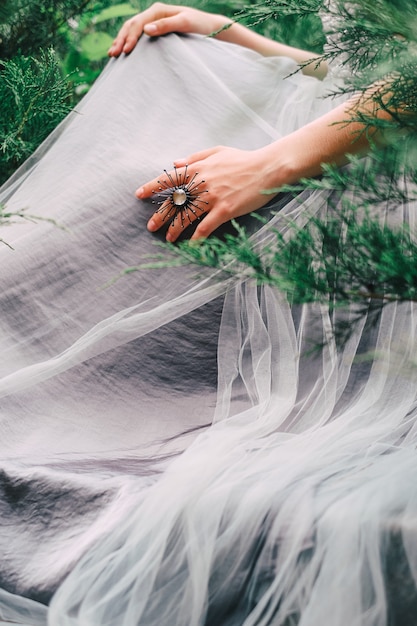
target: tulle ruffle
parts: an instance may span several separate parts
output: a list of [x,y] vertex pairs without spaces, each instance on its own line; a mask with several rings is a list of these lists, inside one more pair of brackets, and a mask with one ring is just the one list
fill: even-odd
[[[413,625],[417,563],[414,536],[417,466],[415,454],[415,312],[412,304],[388,305],[376,327],[365,317],[342,349],[330,337],[335,320],[322,304],[292,308],[278,291],[188,267],[141,271],[105,286],[124,269],[155,250],[155,239],[144,227],[153,205],[134,199],[134,188],[161,172],[174,158],[217,144],[255,149],[306,123],[335,105],[322,97],[331,85],[295,73],[292,60],[269,58],[214,40],[173,35],[156,40],[142,40],[131,56],[112,61],[88,96],[0,192],[0,202],[58,222],[65,230],[47,222],[11,226],[4,236],[16,250],[1,249],[2,320],[0,329],[1,369],[1,571],[0,618],[26,624],[62,626],[276,626],[322,626]],[[293,200],[280,198],[271,207],[271,224],[284,229],[289,218],[303,224],[313,215],[336,211],[342,200],[333,191],[305,192]],[[271,236],[267,225],[252,234],[260,246]],[[411,222],[410,207],[397,207],[395,220]],[[324,338],[329,339],[321,353],[310,348]]]

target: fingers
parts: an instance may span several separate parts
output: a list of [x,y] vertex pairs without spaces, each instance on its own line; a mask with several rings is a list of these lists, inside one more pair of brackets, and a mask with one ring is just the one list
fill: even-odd
[[[147,227],[150,232],[154,232],[167,225],[166,240],[174,242],[190,224],[201,220],[194,234],[192,239],[206,237],[229,218],[216,208],[214,214],[212,210],[217,203],[215,197],[210,198],[210,194],[201,175],[199,175],[200,163],[212,155],[223,150],[223,146],[216,146],[192,154],[185,158],[174,160],[174,169],[146,183],[136,190],[135,196],[140,199],[146,199],[158,194],[167,196],[167,200],[157,209],[148,222]],[[186,203],[176,206],[172,199],[172,194],[168,191],[178,186],[183,186],[188,189]]]
[[119,32],[108,52],[109,56],[118,56],[122,53],[128,53],[132,51],[143,32],[149,36],[158,36],[173,32],[199,32],[204,26],[204,20],[200,16],[199,21],[195,19],[201,12],[175,5],[167,5],[157,2],[144,11],[126,21]]
[[112,57],[117,57],[123,52],[127,54],[132,51],[143,32],[144,23],[140,16],[136,16],[136,17],[126,21],[117,36],[112,45],[108,51],[108,55]]
[[221,151],[224,148],[221,146],[215,146],[217,147],[212,147],[192,154],[185,158],[177,159],[174,162],[174,166],[178,168],[181,167],[192,164],[205,159],[214,154]]
[[183,231],[196,221],[200,220],[204,216],[204,212],[202,208],[194,207],[190,206],[178,207],[173,206],[172,202],[167,199],[153,215],[148,222],[147,227],[150,232],[155,232],[165,226],[167,227],[166,236],[166,240],[170,242],[176,241]]
[[[155,194],[160,187],[162,179],[166,181],[168,180],[168,173],[166,173],[144,184],[136,190],[135,194],[137,198],[142,199],[148,198]],[[206,157],[201,155],[209,155],[218,150],[217,148],[212,148],[196,153],[187,158],[175,160],[173,164],[175,169],[178,170],[182,168],[188,168],[191,163],[194,164]],[[191,170],[188,170],[187,175],[196,174],[196,167]],[[171,175],[175,175],[175,170],[169,174]],[[183,173],[177,172],[181,175]]]
[[157,31],[153,32],[153,22],[157,21],[162,17],[169,15],[174,8],[166,6],[161,3],[154,3],[151,7],[129,19],[124,23],[108,52],[109,56],[119,56],[122,52],[127,54],[131,52],[144,32],[147,32],[148,35],[155,35]]
[[176,206],[171,197],[164,201],[152,216],[148,222],[147,227],[150,232],[155,232],[164,226],[167,226],[166,236],[166,240],[173,243],[184,231],[188,227],[196,221],[198,221],[204,217],[207,206],[203,201],[186,202],[183,206]]
[[195,240],[199,239],[206,238],[229,219],[221,209],[217,209],[210,212],[206,214],[204,218],[199,224],[192,235],[191,240]]
[[145,199],[150,197],[156,194],[159,189],[160,185],[160,176],[147,183],[138,188],[135,193],[136,197],[140,199]]
[[209,208],[208,191],[204,181],[195,169],[190,173],[187,166],[180,169],[175,168],[170,172],[166,172],[158,178],[151,181],[136,191],[136,196],[143,199],[152,196],[160,197],[155,201],[160,204],[148,222],[147,227],[149,231],[154,232],[167,225],[166,240],[174,242],[187,227],[196,221],[202,219]]
[[144,32],[150,36],[159,36],[173,32],[182,33],[190,32],[190,25],[185,13],[180,13],[173,16],[162,18],[156,21],[149,23],[144,26]]
[[205,210],[209,206],[200,205],[189,207],[185,207],[179,210],[172,206],[171,201],[165,201],[160,207],[152,216],[148,222],[147,229],[151,232],[155,232],[164,226],[168,226],[166,234],[166,240],[174,243],[186,228],[198,220],[199,223],[190,239],[195,240],[208,237],[219,227],[229,219],[224,211],[220,209],[207,212]]

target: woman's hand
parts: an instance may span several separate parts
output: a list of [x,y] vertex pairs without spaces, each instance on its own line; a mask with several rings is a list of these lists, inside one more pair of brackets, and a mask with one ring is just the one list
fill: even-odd
[[228,18],[187,7],[165,4],[157,2],[147,9],[126,21],[122,27],[108,52],[109,56],[118,57],[122,52],[127,53],[132,51],[140,37],[144,33],[150,36],[160,36],[171,32],[192,33],[207,35],[220,29],[232,21]]
[[[173,5],[168,5],[157,2],[149,8],[126,21],[122,27],[108,52],[109,56],[116,57],[123,53],[130,53],[144,32],[148,36],[155,37],[173,32],[206,35],[217,33],[215,38],[239,45],[255,51],[264,56],[287,56],[303,66],[302,72],[321,79],[327,74],[327,64],[319,59],[316,54],[289,46],[269,39],[222,15],[209,13],[188,7]],[[233,25],[233,28],[224,28]]]
[[[205,238],[225,222],[256,210],[268,202],[272,195],[266,195],[261,192],[267,187],[266,173],[268,172],[262,150],[248,151],[219,146],[190,155],[187,159],[181,159],[174,162],[176,170],[166,173],[142,186],[136,193],[137,197],[142,199],[151,197],[163,186],[172,187],[169,176],[176,182],[176,171],[182,182],[186,172],[187,180],[198,196],[188,210],[186,205],[173,206],[169,198],[153,215],[148,222],[148,230],[154,233],[169,222],[166,239],[174,242],[187,226],[198,219],[200,221],[191,239]],[[181,211],[180,215],[173,219],[177,211]]]

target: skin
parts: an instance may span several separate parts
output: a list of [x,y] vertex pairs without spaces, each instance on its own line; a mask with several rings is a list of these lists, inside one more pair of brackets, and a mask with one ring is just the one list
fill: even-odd
[[[261,208],[275,194],[267,195],[260,190],[266,190],[297,182],[300,178],[320,175],[323,163],[346,164],[348,154],[363,153],[369,146],[369,133],[363,133],[364,126],[357,122],[345,123],[352,118],[352,110],[359,108],[375,116],[388,116],[385,112],[377,108],[375,102],[365,94],[340,105],[330,112],[296,131],[260,149],[248,151],[222,146],[218,146],[174,160],[174,165],[181,173],[186,164],[191,179],[196,173],[196,180],[205,180],[199,189],[208,191],[202,195],[207,203],[207,213],[197,226],[191,239],[205,238],[225,222]],[[125,22],[109,51],[109,56],[116,57],[131,52],[142,35],[157,36],[171,32],[192,33],[206,35],[217,31],[230,22],[225,16],[206,13],[192,8],[157,3]],[[256,51],[265,56],[288,56],[300,64],[312,61],[303,71],[320,79],[326,74],[327,68],[325,64],[317,64],[312,53],[289,47],[261,36],[234,22],[231,27],[216,35],[218,39],[241,45]],[[159,186],[158,180],[166,180],[166,175],[162,174],[138,188],[135,195],[141,199],[150,198]],[[155,232],[165,224],[162,215],[156,211],[147,224],[148,231]],[[168,228],[166,237],[168,241],[175,241],[183,230],[178,219]],[[196,218],[191,214],[192,221]]]

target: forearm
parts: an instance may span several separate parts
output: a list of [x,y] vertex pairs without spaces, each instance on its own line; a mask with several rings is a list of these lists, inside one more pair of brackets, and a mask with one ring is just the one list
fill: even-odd
[[[232,23],[232,25],[219,33],[216,38],[243,46],[259,53],[264,56],[283,56],[291,58],[300,65],[310,62],[302,70],[304,74],[314,76],[322,80],[326,76],[328,68],[326,62],[320,62],[320,57],[314,53],[289,46],[279,42],[274,41],[256,33],[242,25],[237,23]],[[218,15],[219,19],[219,30],[223,26],[228,23],[228,19]]]
[[370,141],[376,141],[378,137],[376,130],[371,126],[359,121],[355,121],[356,111],[360,110],[369,117],[389,119],[391,115],[384,109],[379,107],[369,94],[360,98],[356,97],[342,104],[323,116],[294,132],[259,150],[263,165],[263,189],[272,188],[294,183],[303,178],[312,177],[322,174],[322,164],[331,164],[342,166],[348,162],[348,155],[358,155],[366,153]]

